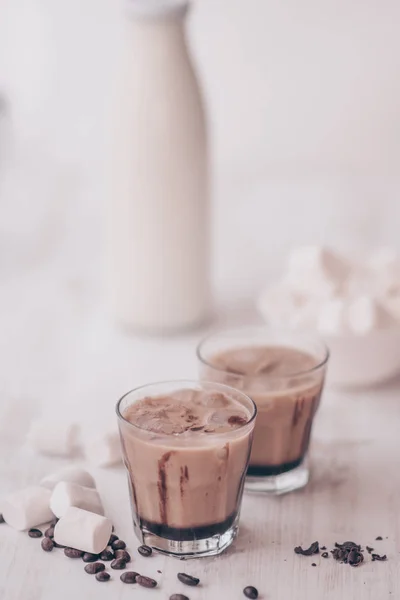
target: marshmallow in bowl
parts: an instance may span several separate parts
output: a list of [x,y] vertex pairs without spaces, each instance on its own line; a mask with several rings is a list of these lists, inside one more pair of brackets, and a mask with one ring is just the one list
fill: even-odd
[[96,488],[95,480],[89,472],[81,468],[70,466],[50,474],[46,476],[40,481],[40,485],[52,491],[59,482],[69,482],[78,484],[87,488]]
[[95,554],[101,553],[107,546],[112,530],[112,524],[110,520],[104,517],[82,509],[74,507],[70,507],[56,524],[54,531],[54,539],[56,543],[83,551]]
[[50,521],[55,517],[50,508],[50,498],[51,494],[50,490],[40,486],[29,486],[6,497],[2,505],[2,511],[5,522],[14,528],[21,531],[29,529]]
[[79,425],[75,422],[67,420],[61,420],[43,417],[32,422],[27,438],[28,445],[38,452],[46,455],[63,456],[71,456],[75,451],[79,444]]
[[104,515],[104,509],[99,494],[95,489],[85,487],[75,483],[67,482],[60,482],[55,486],[50,499],[50,507],[55,516],[59,518],[65,515],[69,507],[77,507],[100,515]]
[[305,295],[294,291],[289,286],[282,284],[275,284],[263,291],[258,300],[258,309],[267,322],[272,322],[278,326],[309,326],[313,324],[314,310],[312,303]]
[[392,327],[397,325],[396,321],[379,301],[370,296],[364,295],[352,300],[349,304],[347,310],[347,318],[349,330],[356,335],[364,335],[382,329]]
[[350,263],[340,256],[329,249],[319,246],[303,246],[292,251],[288,259],[287,270],[283,280],[291,288],[307,295],[312,295],[322,298],[327,298],[339,292],[347,279],[351,271]]

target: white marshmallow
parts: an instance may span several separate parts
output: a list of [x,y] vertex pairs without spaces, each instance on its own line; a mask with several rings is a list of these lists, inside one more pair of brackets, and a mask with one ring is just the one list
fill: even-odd
[[50,507],[55,516],[59,518],[63,516],[70,507],[77,507],[100,515],[104,515],[104,509],[98,492],[94,489],[81,486],[75,483],[67,482],[60,482],[55,486],[50,499]]
[[96,488],[95,480],[89,472],[83,469],[76,467],[66,467],[66,468],[51,474],[45,477],[40,481],[40,485],[49,489],[52,491],[59,482],[68,482],[75,483],[88,488]]
[[47,418],[42,418],[33,422],[28,433],[27,442],[33,449],[40,453],[48,455],[71,456],[78,446],[79,432],[79,427],[77,423],[69,421],[60,420],[60,421]]
[[363,335],[377,330],[395,326],[397,325],[396,321],[384,307],[380,303],[370,296],[364,295],[352,300],[349,304],[347,311],[348,324],[351,331],[358,335]]
[[28,529],[50,521],[54,516],[49,506],[51,493],[49,490],[39,486],[31,486],[9,495],[4,501],[2,505],[3,516],[6,522],[12,527],[20,531]]
[[351,271],[350,264],[344,259],[332,251],[322,247],[314,246],[304,246],[296,249],[289,256],[286,274],[284,280],[291,288],[307,295],[323,298],[328,298],[340,291]]
[[112,524],[110,520],[104,517],[76,507],[70,507],[57,523],[54,532],[54,540],[59,544],[77,549],[86,552],[97,554],[103,551],[106,547],[112,531]]
[[372,254],[368,262],[368,266],[371,268],[375,289],[377,294],[383,297],[393,297],[400,296],[400,258],[396,251],[387,247],[383,247]]
[[348,330],[347,321],[347,303],[342,299],[336,297],[325,302],[320,308],[318,316],[317,328],[322,334],[329,335],[339,335],[344,334]]
[[106,467],[121,463],[122,461],[122,457],[119,431],[107,431],[88,437],[84,442],[84,453],[87,460],[92,464],[101,467]]

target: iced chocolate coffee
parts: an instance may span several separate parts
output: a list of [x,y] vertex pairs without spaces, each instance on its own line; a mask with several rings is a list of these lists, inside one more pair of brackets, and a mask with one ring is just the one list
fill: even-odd
[[135,530],[141,540],[159,550],[172,554],[217,554],[229,545],[236,535],[245,475],[250,455],[255,412],[254,403],[242,393],[217,384],[171,384],[147,386],[127,395],[119,402],[120,430],[125,464],[127,468]]
[[276,337],[263,343],[259,336],[254,344],[249,338],[249,345],[238,345],[231,348],[214,348],[204,357],[205,348],[200,347],[201,369],[201,378],[227,384],[249,395],[257,405],[258,412],[250,461],[248,469],[248,487],[261,491],[280,493],[301,487],[308,481],[308,470],[306,462],[313,420],[319,404],[323,386],[327,354],[325,349],[304,346],[296,347],[294,338],[290,344],[287,333],[282,342]]

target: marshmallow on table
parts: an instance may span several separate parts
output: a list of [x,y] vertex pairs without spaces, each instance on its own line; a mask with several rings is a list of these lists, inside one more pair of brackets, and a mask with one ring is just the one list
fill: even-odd
[[68,482],[75,483],[88,488],[96,488],[95,480],[89,472],[83,469],[76,467],[67,467],[45,477],[40,481],[40,485],[51,490],[60,482]]
[[112,524],[110,520],[104,517],[76,507],[70,507],[57,523],[54,532],[54,539],[56,543],[86,552],[97,554],[101,553],[107,546],[112,530]]
[[77,507],[100,515],[104,515],[104,509],[99,494],[95,489],[84,487],[78,484],[69,482],[59,482],[55,487],[51,495],[50,502],[50,507],[55,516],[59,518],[65,515],[65,514],[70,507]]
[[390,327],[396,326],[397,322],[393,317],[380,303],[370,296],[364,295],[352,300],[349,304],[347,311],[347,318],[349,327],[352,332],[358,335],[364,335],[371,332]]
[[348,277],[351,271],[349,263],[344,259],[335,253],[323,247],[313,246],[304,246],[298,248],[291,253],[288,260],[287,271],[284,280],[288,286],[307,295],[312,295],[317,297],[326,298],[333,295],[339,291]]
[[49,455],[70,456],[74,453],[78,445],[79,433],[79,427],[77,423],[66,420],[61,420],[46,418],[42,418],[33,422],[28,433],[27,440],[28,444],[37,452]]
[[9,495],[2,504],[2,508],[4,520],[12,527],[20,531],[28,529],[50,521],[55,517],[49,506],[51,493],[50,490],[40,486],[31,486]]
[[83,445],[85,457],[92,464],[101,467],[106,467],[121,463],[122,457],[119,431],[108,430],[97,433],[98,434],[84,436]]

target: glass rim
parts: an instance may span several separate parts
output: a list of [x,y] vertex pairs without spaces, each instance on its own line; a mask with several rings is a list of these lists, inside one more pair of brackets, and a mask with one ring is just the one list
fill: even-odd
[[[267,377],[270,380],[283,380],[315,373],[326,365],[330,356],[330,351],[328,347],[321,337],[315,333],[303,331],[293,331],[282,328],[271,328],[260,326],[255,326],[251,327],[247,327],[228,329],[221,329],[209,334],[200,340],[196,348],[196,356],[201,363],[217,372],[226,373],[232,376],[240,377],[244,377],[255,380]],[[231,372],[226,369],[217,366],[206,359],[202,352],[205,344],[212,339],[225,335],[243,334],[247,332],[250,333],[264,332],[268,333],[285,334],[296,336],[306,335],[312,337],[319,342],[323,350],[323,358],[317,362],[317,364],[310,368],[281,375],[265,375],[259,374],[249,375]]]
[[224,384],[210,381],[202,380],[179,379],[177,380],[166,380],[149,383],[131,389],[120,397],[116,404],[115,408],[118,419],[130,426],[135,430],[162,437],[177,437],[183,434],[165,434],[149,431],[131,422],[124,417],[120,408],[122,401],[129,395],[144,389],[155,386],[159,386],[171,384],[185,384],[188,386],[200,385],[211,386],[218,389],[225,390],[228,392],[233,392],[237,395],[242,396],[248,401],[253,410],[250,419],[244,424],[234,430],[220,433],[209,433],[206,435],[210,437],[221,438],[229,437],[254,423],[258,411],[257,406],[250,396],[240,390]]

